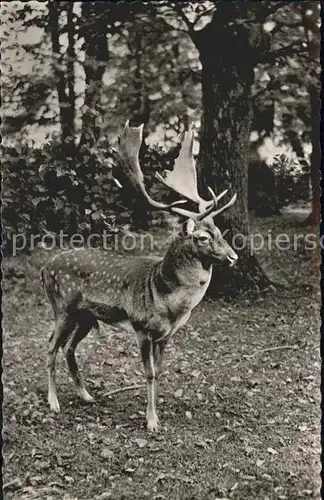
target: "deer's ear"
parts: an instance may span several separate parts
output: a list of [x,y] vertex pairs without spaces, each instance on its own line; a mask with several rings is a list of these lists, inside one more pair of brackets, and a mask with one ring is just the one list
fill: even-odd
[[184,235],[191,235],[194,231],[196,227],[196,224],[194,220],[190,218],[183,224],[182,229],[183,236]]

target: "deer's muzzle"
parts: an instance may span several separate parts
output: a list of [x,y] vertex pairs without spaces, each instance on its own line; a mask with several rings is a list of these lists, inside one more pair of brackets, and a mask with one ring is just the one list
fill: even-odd
[[229,263],[229,267],[232,267],[237,263],[238,259],[238,255],[232,250],[230,254],[227,257],[227,259]]

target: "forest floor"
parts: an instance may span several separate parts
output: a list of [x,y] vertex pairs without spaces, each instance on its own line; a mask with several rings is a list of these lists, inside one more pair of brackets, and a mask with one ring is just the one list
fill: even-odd
[[[62,354],[58,359],[57,376],[61,414],[50,413],[46,399],[47,386],[46,365],[47,342],[53,325],[53,315],[39,283],[39,269],[50,253],[39,249],[28,255],[7,258],[4,267],[3,299],[4,335],[3,381],[4,385],[4,491],[6,500],[144,500],[190,500],[245,499],[250,500],[319,499],[320,469],[319,311],[320,307],[319,289],[311,287],[309,273],[311,254],[304,250],[301,243],[298,251],[261,250],[258,255],[271,277],[290,285],[287,289],[252,297],[248,295],[229,301],[207,299],[196,308],[189,323],[178,332],[166,352],[158,404],[161,429],[155,434],[149,434],[145,427],[146,389],[142,388],[118,393],[109,397],[104,393],[126,386],[144,383],[135,339],[102,325],[99,335],[93,330],[78,348],[78,356],[89,390],[97,398],[94,404],[85,404],[76,396]],[[286,216],[252,221],[253,230],[305,233],[310,230],[299,221]],[[165,239],[165,234],[158,230],[155,237]]]

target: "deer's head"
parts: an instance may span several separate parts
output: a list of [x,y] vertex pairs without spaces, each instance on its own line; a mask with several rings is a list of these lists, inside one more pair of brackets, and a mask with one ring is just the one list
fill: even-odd
[[150,205],[160,210],[169,210],[186,218],[179,235],[188,249],[199,258],[206,259],[211,263],[226,262],[232,267],[239,257],[223,237],[220,230],[214,223],[214,218],[233,205],[236,199],[236,193],[227,204],[219,207],[219,202],[227,193],[227,189],[216,196],[213,190],[208,186],[212,199],[207,201],[198,194],[196,168],[193,153],[193,133],[191,127],[185,132],[180,151],[172,171],[165,171],[165,178],[156,172],[156,178],[166,186],[191,201],[197,204],[199,211],[193,212],[176,206],[187,201],[182,200],[169,204],[158,202],[152,199],[145,189],[144,179],[139,162],[139,151],[142,140],[143,125],[136,127],[130,127],[128,120],[119,138],[119,149],[118,153],[124,170],[130,182],[135,190],[146,198]]
[[208,219],[198,222],[191,218],[183,223],[180,235],[182,243],[192,255],[207,264],[226,263],[231,267],[237,262],[238,258],[236,253],[227,242],[222,235],[221,231],[214,223],[212,219]]

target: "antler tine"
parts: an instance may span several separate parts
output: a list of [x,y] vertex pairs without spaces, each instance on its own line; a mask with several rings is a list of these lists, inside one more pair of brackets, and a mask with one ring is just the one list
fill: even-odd
[[199,195],[197,187],[197,175],[195,163],[193,155],[193,140],[194,138],[191,124],[188,129],[184,134],[184,136],[179,154],[175,161],[173,170],[166,170],[166,177],[164,178],[158,173],[156,173],[156,178],[166,186],[181,195],[198,204],[199,208],[199,212],[204,211],[211,202],[205,200]]
[[197,220],[201,220],[210,214],[212,211],[216,206],[219,200],[220,199],[226,194],[227,190],[223,191],[220,195],[216,196],[212,188],[208,187],[208,188],[211,193],[213,198],[213,202],[211,206],[202,212],[198,212],[198,213],[179,208],[173,208],[173,211],[181,215]]
[[220,195],[216,196],[213,190],[209,187],[208,188],[212,195],[213,199],[212,205],[208,208],[202,212],[196,213],[198,212],[194,212],[179,208],[173,208],[172,210],[177,213],[196,220],[201,220],[210,214],[212,211],[216,206],[219,200],[220,199],[226,194],[227,190],[223,191]]
[[184,200],[177,201],[170,204],[166,204],[153,200],[146,190],[144,183],[144,177],[139,162],[139,152],[142,141],[143,129],[143,124],[137,127],[129,127],[129,120],[127,120],[125,125],[119,138],[119,149],[118,154],[122,163],[122,167],[130,183],[135,190],[137,192],[144,196],[149,203],[149,204],[158,209],[167,209],[176,205],[187,202]]
[[199,213],[190,211],[185,209],[183,209],[176,207],[172,207],[172,212],[174,212],[185,217],[194,219],[195,221],[199,215]]
[[213,200],[213,204],[209,207],[203,212],[199,213],[197,217],[197,220],[201,220],[208,216],[216,207],[218,203],[218,202],[228,191],[227,189],[223,191],[220,195],[216,196],[215,192],[213,191],[211,187],[208,186],[208,189],[212,196]]
[[210,217],[213,218],[221,213],[227,209],[234,204],[237,198],[237,193],[235,193],[229,202],[225,205],[219,209],[214,212],[211,213]]
[[212,218],[219,214],[234,204],[236,200],[237,196],[236,192],[228,203],[216,211],[214,210],[219,201],[228,191],[227,189],[225,190],[217,196],[212,189],[213,188],[207,187],[212,195],[213,199],[213,205],[205,210],[204,212],[200,213],[193,212],[175,207],[171,210],[183,216],[191,218],[195,220],[200,221],[209,216],[211,218]]
[[[163,184],[189,199],[199,205],[199,212],[192,212],[175,206],[186,202],[185,200],[181,200],[168,204],[166,204],[153,200],[146,190],[144,183],[144,177],[139,162],[139,152],[142,140],[143,130],[143,124],[137,127],[130,127],[128,119],[119,138],[119,148],[118,155],[121,160],[124,171],[127,176],[130,183],[135,190],[145,197],[149,204],[158,209],[167,209],[172,208],[172,211],[181,215],[197,220],[201,220],[208,216],[215,217],[231,206],[236,201],[236,193],[226,205],[215,211],[218,201],[227,193],[227,189],[217,196],[209,186],[208,188],[212,196],[211,202],[205,200],[198,195],[197,184],[197,175],[192,151],[193,143],[193,135],[191,126],[185,134],[179,155],[175,162],[173,171],[167,171],[167,176],[165,180],[158,174],[155,175]],[[120,185],[118,180],[114,179],[116,183]]]

